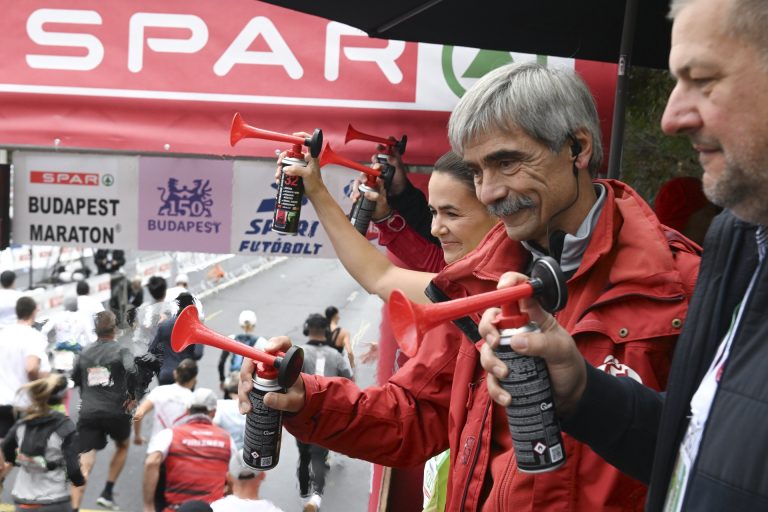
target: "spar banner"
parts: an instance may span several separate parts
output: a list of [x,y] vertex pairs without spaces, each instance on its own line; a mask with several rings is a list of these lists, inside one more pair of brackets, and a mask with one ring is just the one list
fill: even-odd
[[139,249],[144,250],[165,250],[218,253],[230,253],[230,235],[232,195],[232,160],[191,159],[158,157],[139,157]]
[[[616,66],[568,59],[370,38],[356,28],[252,0],[229,0],[223,3],[206,0],[23,0],[0,0],[0,146],[114,150],[124,152],[250,156],[273,156],[274,143],[255,141],[229,147],[229,126],[234,113],[240,111],[247,122],[262,129],[288,133],[322,128],[328,141],[341,148],[348,123],[362,131],[380,136],[410,136],[405,158],[412,163],[429,165],[447,149],[446,124],[450,111],[469,86],[485,73],[506,62],[536,60],[554,66],[575,67],[589,83],[597,99],[604,130],[608,134],[612,111]],[[344,155],[367,162],[376,145],[354,140],[345,148]]]
[[[236,186],[232,211],[232,253],[245,254],[272,255],[334,258],[336,254],[311,204],[305,196],[302,201],[298,231],[295,235],[282,234],[271,230],[276,199],[276,186],[274,179],[276,166],[275,162],[259,161],[236,161],[234,167]],[[331,165],[322,168],[323,181],[345,214],[351,209],[352,203],[350,197],[355,176],[359,174],[355,171]]]
[[[52,246],[38,251],[37,256],[55,258],[61,249],[68,254],[75,248],[116,248],[126,250],[168,251],[249,255],[334,258],[336,254],[310,202],[305,197],[302,205],[297,235],[284,235],[271,230],[276,199],[275,160],[253,160],[72,154],[14,151],[12,157],[14,163],[13,242]],[[358,172],[330,164],[322,169],[323,181],[345,215],[352,207],[351,193]],[[171,271],[171,258],[161,258],[136,271],[142,277]]]
[[137,157],[124,156],[13,152],[14,176],[12,223],[12,238],[15,243],[77,247],[122,248],[137,248],[137,194],[138,180]]

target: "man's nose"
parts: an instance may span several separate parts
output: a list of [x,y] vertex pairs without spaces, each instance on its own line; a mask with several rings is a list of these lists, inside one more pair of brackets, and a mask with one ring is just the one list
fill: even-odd
[[688,87],[680,82],[678,82],[671,93],[661,120],[661,128],[667,135],[684,134],[693,132],[700,128],[702,121],[695,100],[695,92],[691,91]]
[[482,181],[475,186],[478,199],[486,206],[490,205],[507,196],[507,190],[501,180],[497,178],[496,173],[491,171],[483,171]]

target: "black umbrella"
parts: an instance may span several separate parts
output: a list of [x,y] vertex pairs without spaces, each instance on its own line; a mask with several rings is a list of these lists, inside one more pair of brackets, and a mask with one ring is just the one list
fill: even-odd
[[546,0],[531,1],[509,0],[504,2],[481,0],[470,2],[458,0],[394,0],[372,3],[356,0],[265,0],[272,4],[334,20],[363,30],[372,37],[565,57],[619,63],[619,69],[610,156],[609,177],[619,177],[620,149],[623,136],[625,91],[630,55],[634,64],[662,69],[666,68],[670,45],[671,24],[666,18],[669,0]]

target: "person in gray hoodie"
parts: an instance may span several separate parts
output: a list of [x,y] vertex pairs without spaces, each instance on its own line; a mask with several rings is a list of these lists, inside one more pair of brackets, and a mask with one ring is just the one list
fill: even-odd
[[0,455],[0,477],[4,477],[15,466],[20,468],[11,493],[18,511],[32,507],[39,512],[68,512],[72,510],[70,499],[70,483],[79,487],[86,483],[80,468],[76,444],[76,427],[69,417],[51,408],[60,403],[67,388],[67,380],[62,374],[56,374],[24,384],[20,392],[28,393],[31,403],[20,420],[15,423],[3,440]]

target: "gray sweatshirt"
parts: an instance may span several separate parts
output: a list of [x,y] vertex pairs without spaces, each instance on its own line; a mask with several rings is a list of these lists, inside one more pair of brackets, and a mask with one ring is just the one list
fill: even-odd
[[304,361],[302,371],[308,374],[315,374],[330,377],[340,377],[351,378],[352,374],[349,364],[348,359],[340,354],[336,349],[317,341],[310,341],[302,347],[304,351]]

